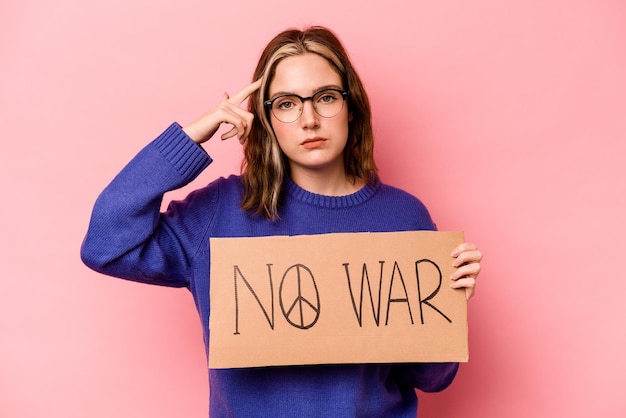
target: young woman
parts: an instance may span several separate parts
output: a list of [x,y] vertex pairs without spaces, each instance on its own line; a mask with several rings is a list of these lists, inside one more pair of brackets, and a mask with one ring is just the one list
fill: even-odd
[[[339,232],[383,232],[413,230],[431,230],[435,228],[428,211],[418,199],[379,180],[373,157],[373,140],[369,102],[359,78],[337,36],[323,27],[314,27],[303,31],[289,30],[278,35],[266,46],[254,74],[254,82],[230,98],[226,93],[218,105],[184,128],[174,123],[142,150],[98,197],[81,254],[86,265],[105,274],[146,283],[190,288],[202,321],[206,347],[208,343],[210,238],[334,233]],[[417,410],[416,388],[426,391],[441,391],[451,383],[458,369],[457,363],[364,364],[210,370],[210,416],[257,417],[415,417]],[[223,177],[189,195],[184,201],[171,203],[166,213],[159,213],[162,194],[190,183],[212,160],[200,145],[212,138],[222,123],[233,127],[221,139],[237,137],[245,148],[241,176]],[[464,243],[454,250],[456,272],[451,278],[452,287],[465,289],[468,300],[473,294],[482,255],[475,245]],[[249,97],[248,110],[239,106]]]

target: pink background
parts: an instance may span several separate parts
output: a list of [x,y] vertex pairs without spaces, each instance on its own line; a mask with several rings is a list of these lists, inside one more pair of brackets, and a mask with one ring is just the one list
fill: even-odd
[[[327,1],[254,1],[4,0],[0,5],[0,179],[3,199],[0,205],[0,417],[203,417],[207,410],[207,382],[200,327],[189,292],[135,284],[98,275],[80,264],[79,248],[95,197],[125,163],[174,119],[185,124],[213,105],[224,91],[235,92],[248,82],[261,49],[274,34],[291,25],[324,24],[334,29],[345,42],[370,94],[374,112],[378,160],[384,180],[414,193],[426,203],[442,231],[460,229],[486,253],[477,294],[470,304],[470,363],[463,365],[456,381],[445,393],[421,396],[421,417],[617,417],[626,415],[626,322],[624,265],[626,196],[626,3],[622,0]],[[216,162],[191,187],[199,187],[214,177],[238,171],[240,152],[237,141],[207,144]]]

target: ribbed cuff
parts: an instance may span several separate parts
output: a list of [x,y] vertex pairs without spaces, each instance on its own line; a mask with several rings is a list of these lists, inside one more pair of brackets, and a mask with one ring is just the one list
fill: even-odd
[[174,122],[160,135],[152,142],[156,148],[172,165],[183,177],[191,180],[198,176],[212,161],[211,157],[206,153],[204,149],[189,138],[178,123]]

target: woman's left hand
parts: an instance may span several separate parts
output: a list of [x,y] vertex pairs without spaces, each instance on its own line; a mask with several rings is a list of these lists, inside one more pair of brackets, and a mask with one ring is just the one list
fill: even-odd
[[449,277],[453,282],[451,285],[452,288],[465,288],[467,301],[474,295],[476,285],[476,281],[481,269],[480,263],[483,257],[482,251],[478,250],[476,245],[469,243],[463,243],[456,248],[450,255],[454,258],[453,267],[457,268],[455,272]]

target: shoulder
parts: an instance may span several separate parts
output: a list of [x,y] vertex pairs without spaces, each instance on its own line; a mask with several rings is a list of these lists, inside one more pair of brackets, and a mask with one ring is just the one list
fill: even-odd
[[212,217],[216,212],[226,209],[230,206],[234,206],[238,207],[243,191],[243,186],[240,177],[235,175],[227,177],[220,177],[214,180],[210,183],[189,193],[184,199],[172,201],[168,207],[168,213],[185,213],[187,217],[194,213],[201,217],[207,216]]
[[426,206],[418,197],[402,189],[380,182],[376,195],[379,200],[380,204],[384,205],[386,213],[399,219],[404,219],[412,224],[412,228],[419,229],[435,229],[436,227]]
[[231,175],[227,177],[220,177],[212,181],[208,184],[191,192],[183,201],[191,204],[195,204],[199,202],[206,203],[216,203],[220,200],[229,200],[234,199],[239,200],[243,192],[243,185],[240,176],[235,175]]
[[379,195],[390,202],[390,203],[395,202],[400,203],[414,207],[421,210],[427,210],[426,207],[420,199],[414,195],[404,190],[397,187],[386,184],[381,182],[379,184],[378,191]]

